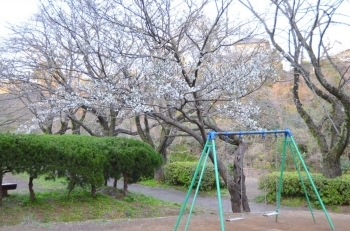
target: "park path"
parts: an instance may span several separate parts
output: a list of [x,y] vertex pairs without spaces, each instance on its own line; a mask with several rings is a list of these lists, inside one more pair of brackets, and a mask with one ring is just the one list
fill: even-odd
[[[178,190],[172,189],[159,188],[149,187],[137,184],[133,184],[129,186],[129,191],[140,193],[145,195],[150,196],[166,201],[170,201],[182,204],[184,201],[187,193]],[[246,178],[247,196],[249,201],[249,205],[252,213],[259,213],[263,214],[269,211],[275,211],[276,207],[275,205],[267,205],[264,203],[257,203],[253,202],[255,197],[264,194],[258,188],[258,178]],[[197,196],[195,203],[195,205],[205,209],[209,209],[214,212],[218,212],[218,202],[217,197],[212,196],[214,197]],[[222,198],[222,208],[225,213],[231,213],[231,204],[228,196]],[[281,206],[280,210],[309,210],[306,208],[300,208]],[[193,195],[191,195],[188,200],[188,204],[191,205],[193,199]]]

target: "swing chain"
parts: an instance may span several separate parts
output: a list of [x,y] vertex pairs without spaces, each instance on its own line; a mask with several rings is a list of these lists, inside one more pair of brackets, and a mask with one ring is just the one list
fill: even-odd
[[[267,191],[268,183],[267,179],[263,179],[264,181],[264,201],[266,207],[267,205]],[[265,156],[263,164],[263,173],[265,177],[266,177],[265,171],[266,173],[266,169],[267,161]],[[262,135],[263,145],[263,150],[266,151],[266,143],[264,134]],[[264,156],[266,154],[265,152]]]
[[[277,138],[277,133],[275,133],[275,139],[273,143],[274,143],[276,148],[275,149],[275,164],[276,172],[278,169],[278,155]],[[267,180],[265,180],[264,184],[265,202],[265,206],[267,206]],[[278,215],[278,211],[273,211],[275,212],[271,212],[263,214],[263,216],[267,216],[265,217],[272,216],[276,216]],[[278,180],[276,177],[276,203],[278,200]],[[264,173],[265,171],[267,162],[265,157],[264,168]],[[264,143],[264,147],[266,147],[266,140]],[[263,138],[264,140],[264,137]]]
[[[229,162],[229,156],[228,151],[229,153],[228,148],[228,134],[225,134],[224,138],[225,142],[224,150],[226,157],[227,168],[226,175],[227,179],[229,175],[229,167],[230,169]],[[226,186],[227,188],[227,185]]]
[[[277,170],[275,170],[277,173],[278,169],[278,144],[277,139],[277,135],[275,132],[275,141],[274,139],[275,147],[276,147],[275,150],[275,169]],[[276,178],[276,203],[278,200],[278,178]]]
[[243,206],[243,198],[242,200],[243,196],[243,171],[244,163],[243,165],[244,160],[244,156],[242,156],[241,159],[241,167],[240,165],[241,169],[241,172],[240,177],[241,175],[240,184],[241,182],[240,189],[241,189],[240,196],[240,203],[242,207],[242,208],[241,212],[242,211],[244,207]]

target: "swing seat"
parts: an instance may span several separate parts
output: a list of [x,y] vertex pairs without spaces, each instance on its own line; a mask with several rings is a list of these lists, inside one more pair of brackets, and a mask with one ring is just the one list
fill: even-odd
[[268,217],[270,216],[274,216],[279,214],[279,212],[273,211],[275,212],[270,212],[263,214],[263,216]]
[[238,217],[234,218],[230,218],[226,219],[227,222],[231,222],[235,221],[244,220],[244,217]]

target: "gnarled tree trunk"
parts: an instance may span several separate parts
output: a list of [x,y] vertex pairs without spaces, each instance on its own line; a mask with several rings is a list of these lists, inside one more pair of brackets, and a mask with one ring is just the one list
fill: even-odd
[[340,162],[340,157],[337,157],[337,155],[326,155],[328,156],[323,155],[323,163],[322,174],[326,177],[331,179],[342,175],[341,163]]
[[158,146],[155,145],[152,137],[150,131],[153,126],[154,128],[154,125],[149,126],[149,121],[147,115],[144,115],[143,120],[143,129],[141,123],[140,116],[136,116],[135,118],[136,128],[137,126],[137,131],[141,139],[145,142],[149,144],[161,155],[162,159],[162,164],[159,168],[155,169],[154,178],[154,180],[159,181],[165,181],[164,167],[167,162],[167,149],[171,144],[174,141],[175,137],[174,135],[170,136],[169,137],[170,133],[174,134],[177,132],[177,128],[171,128],[171,126],[167,124],[159,124],[161,127],[159,142]]
[[217,159],[218,169],[227,187],[230,194],[231,208],[233,213],[250,212],[250,208],[246,194],[245,179],[243,168],[243,160],[244,154],[246,150],[246,145],[243,140],[240,140],[238,145],[234,152],[235,158],[233,170],[233,173],[229,171],[227,166],[219,159]]
[[246,144],[242,141],[241,140],[238,146],[234,152],[233,178],[233,180],[231,176],[227,184],[227,186],[231,196],[231,204],[232,212],[235,213],[241,213],[242,211],[246,212],[250,212],[250,206],[249,208],[248,200],[246,194],[245,177],[243,167],[243,160],[246,149]]

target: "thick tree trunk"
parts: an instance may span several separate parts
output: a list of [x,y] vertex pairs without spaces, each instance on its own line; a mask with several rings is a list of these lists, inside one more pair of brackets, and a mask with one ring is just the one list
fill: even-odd
[[29,184],[28,184],[30,195],[30,199],[31,201],[35,200],[35,193],[33,189],[33,183],[34,177],[30,177],[29,180]]
[[244,212],[250,212],[250,208],[248,202],[247,195],[246,197],[245,177],[243,167],[243,160],[246,147],[245,143],[241,140],[240,143],[234,153],[234,157],[233,176],[233,180],[234,190],[231,195],[231,199],[232,211],[238,213],[242,212],[242,208]]
[[113,188],[115,188],[116,190],[117,186],[117,179],[115,177],[113,183]]
[[154,176],[154,180],[157,181],[164,182],[165,180],[165,176],[164,169],[165,163],[163,162],[162,166],[155,170]]
[[163,151],[160,153],[162,157],[162,161],[163,161],[161,166],[157,169],[155,171],[154,176],[154,180],[157,181],[164,182],[165,180],[164,166],[166,165],[167,161],[167,155],[166,148],[161,150]]
[[340,161],[340,157],[338,157],[331,155],[327,154],[329,155],[323,157],[323,165],[322,172],[325,177],[330,178],[334,178],[342,175],[341,165]]
[[227,186],[228,190],[230,194],[231,208],[233,213],[250,212],[250,208],[248,202],[246,194],[245,182],[245,178],[243,168],[243,158],[246,148],[244,141],[240,141],[238,146],[234,152],[235,157],[234,168],[234,173],[233,171],[234,176],[232,176],[232,170],[231,172],[226,168],[228,168],[219,158],[217,162],[220,174]]

